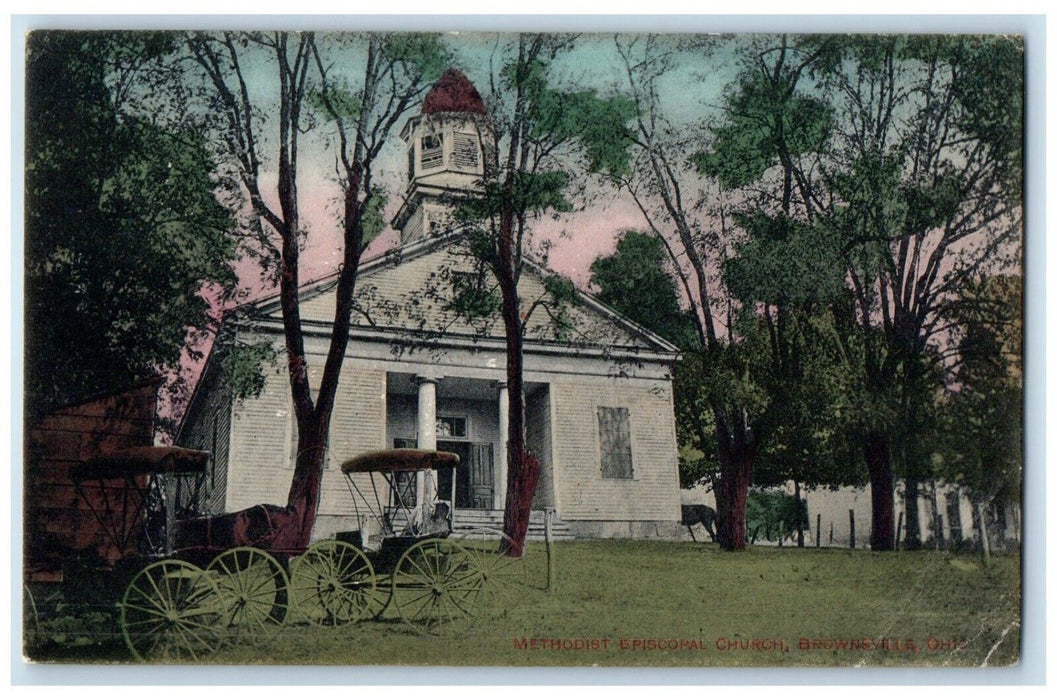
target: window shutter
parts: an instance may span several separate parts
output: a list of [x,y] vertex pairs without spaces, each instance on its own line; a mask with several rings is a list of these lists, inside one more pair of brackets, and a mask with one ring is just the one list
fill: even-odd
[[453,137],[453,143],[452,162],[455,167],[462,169],[476,170],[478,167],[479,155],[476,136],[472,134],[462,133],[455,133]]
[[633,477],[629,412],[627,408],[599,407],[598,412],[601,465],[602,476],[606,478],[629,478]]

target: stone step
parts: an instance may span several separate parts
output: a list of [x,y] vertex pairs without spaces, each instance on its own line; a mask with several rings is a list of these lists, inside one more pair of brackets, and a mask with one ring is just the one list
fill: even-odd
[[[498,510],[460,510],[455,513],[454,522],[454,530],[458,533],[465,533],[477,529],[485,529],[501,531],[503,522],[503,512]],[[528,532],[528,541],[541,541],[545,539],[545,515],[543,511],[531,511]],[[552,540],[571,540],[575,538],[566,522],[553,517],[551,530]]]
[[[503,523],[503,511],[497,510],[475,510],[461,509],[455,512],[453,523],[455,533],[465,534],[475,530],[489,530],[501,532]],[[545,541],[545,515],[543,511],[531,511],[527,537],[529,541]],[[552,521],[551,535],[553,540],[569,541],[575,538],[567,523],[555,517]],[[406,516],[401,513],[391,515],[393,526],[399,529],[406,523]]]

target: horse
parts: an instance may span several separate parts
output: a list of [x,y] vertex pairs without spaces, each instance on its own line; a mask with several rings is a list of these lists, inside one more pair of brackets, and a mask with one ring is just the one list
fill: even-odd
[[716,511],[712,507],[701,504],[693,504],[687,505],[685,504],[681,506],[682,515],[681,522],[688,527],[688,529],[694,542],[697,541],[693,531],[693,526],[697,524],[702,524],[710,536],[712,543],[716,541],[715,525],[716,521]]

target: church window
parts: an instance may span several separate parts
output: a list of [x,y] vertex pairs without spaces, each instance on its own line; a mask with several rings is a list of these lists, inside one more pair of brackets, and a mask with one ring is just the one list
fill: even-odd
[[436,433],[438,438],[465,438],[468,436],[467,427],[467,421],[466,417],[460,416],[438,416],[436,423]]
[[429,169],[438,167],[442,165],[444,161],[443,146],[443,138],[442,134],[428,134],[422,137],[421,148],[421,163],[423,169]]

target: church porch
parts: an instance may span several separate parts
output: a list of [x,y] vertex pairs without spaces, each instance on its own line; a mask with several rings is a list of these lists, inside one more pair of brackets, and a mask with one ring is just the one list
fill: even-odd
[[[497,519],[500,524],[506,497],[506,446],[508,439],[507,415],[509,396],[505,383],[491,380],[463,377],[389,372],[387,376],[386,403],[386,444],[391,447],[417,447],[454,452],[460,456],[460,465],[453,478],[450,472],[438,474],[437,497],[454,503],[455,523],[479,523],[481,527],[492,527]],[[528,424],[549,423],[549,403],[548,384],[528,383],[526,392],[532,399],[526,401]],[[534,503],[536,510],[553,506],[551,472],[545,463]],[[529,428],[529,448],[546,463],[552,451],[548,443],[550,432]],[[422,481],[414,488],[424,497],[431,497],[429,482]],[[538,518],[542,524],[542,509]]]

